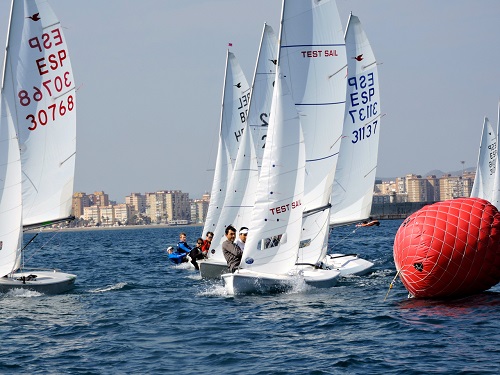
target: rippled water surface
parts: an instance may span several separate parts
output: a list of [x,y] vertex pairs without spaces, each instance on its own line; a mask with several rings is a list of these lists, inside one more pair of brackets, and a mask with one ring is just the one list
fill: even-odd
[[202,280],[193,269],[169,264],[165,248],[176,243],[180,230],[188,233],[188,242],[193,244],[201,231],[200,227],[136,229],[43,233],[38,236],[32,249],[43,247],[34,254],[29,265],[40,267],[52,266],[78,275],[76,289],[64,295],[47,296],[31,292],[9,292],[0,296],[0,373],[39,374],[204,374],[368,374],[373,373],[414,374],[433,373],[500,374],[500,285],[476,296],[449,301],[431,301],[408,299],[403,285],[398,281],[385,299],[395,274],[392,252],[393,239],[401,220],[382,221],[382,226],[356,229],[352,226],[334,229],[330,237],[331,251],[357,254],[376,263],[373,272],[369,276],[344,278],[335,289],[316,289],[299,286],[291,293],[274,295],[226,296],[221,282]]

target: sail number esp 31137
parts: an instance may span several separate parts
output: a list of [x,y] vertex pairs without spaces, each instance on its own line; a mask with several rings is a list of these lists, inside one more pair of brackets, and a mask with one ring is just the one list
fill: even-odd
[[355,128],[352,132],[353,137],[350,142],[357,143],[368,138],[376,133],[377,129],[378,120],[368,121],[373,117],[378,118],[379,112],[377,98],[375,76],[373,72],[370,73],[348,78],[348,85],[349,89],[348,102],[349,107],[348,116]]

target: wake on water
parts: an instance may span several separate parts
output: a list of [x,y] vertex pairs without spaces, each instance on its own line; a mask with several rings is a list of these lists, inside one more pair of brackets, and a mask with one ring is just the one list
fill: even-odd
[[102,293],[114,290],[119,290],[124,288],[128,285],[127,284],[126,282],[121,282],[113,285],[95,289],[88,292],[93,293]]

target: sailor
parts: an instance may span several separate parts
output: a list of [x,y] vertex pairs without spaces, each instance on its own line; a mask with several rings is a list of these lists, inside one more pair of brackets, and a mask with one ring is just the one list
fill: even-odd
[[210,231],[206,233],[206,238],[203,242],[203,244],[201,248],[204,255],[207,256],[210,249],[210,248],[214,233]]
[[[186,234],[182,231],[179,236],[179,240],[178,245],[176,251],[179,254],[189,254],[189,252],[193,249],[187,244],[186,239]],[[187,262],[186,256],[185,256],[183,257],[182,258],[182,262]]]
[[198,269],[199,271],[199,264],[198,266],[197,260],[201,260],[207,257],[202,252],[203,239],[201,237],[197,239],[197,243],[195,247],[189,252],[189,257],[191,258],[191,262],[197,271]]
[[243,252],[239,246],[234,243],[236,235],[236,230],[232,225],[228,225],[225,230],[226,240],[222,245],[222,251],[227,263],[229,269],[232,274],[239,267],[241,260]]
[[236,241],[236,244],[241,248],[239,249],[244,250],[245,245],[247,237],[248,232],[248,228],[246,227],[241,227],[239,231],[239,237]]

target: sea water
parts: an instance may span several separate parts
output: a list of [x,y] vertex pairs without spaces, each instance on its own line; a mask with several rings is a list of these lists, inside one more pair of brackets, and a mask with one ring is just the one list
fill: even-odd
[[[169,264],[165,248],[177,244],[179,231],[186,232],[191,245],[201,233],[201,227],[182,227],[41,233],[30,247],[32,252],[26,254],[31,266],[54,267],[78,275],[75,290],[65,294],[50,296],[32,292],[16,291],[0,295],[0,374],[182,374],[418,374],[429,373],[452,374],[497,374],[500,370],[500,286],[471,297],[446,301],[409,300],[401,282],[397,281],[388,294],[389,286],[395,275],[392,251],[393,239],[402,220],[382,221],[380,227],[357,228],[350,226],[334,229],[330,237],[330,251],[357,254],[376,263],[372,273],[362,277],[346,277],[333,289],[314,289],[300,285],[288,294],[227,296],[221,282],[202,280],[192,267]],[[26,241],[33,235],[25,234]]]

